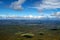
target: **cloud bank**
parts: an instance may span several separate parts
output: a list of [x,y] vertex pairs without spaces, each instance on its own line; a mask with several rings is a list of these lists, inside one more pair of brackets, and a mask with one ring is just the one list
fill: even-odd
[[53,9],[60,8],[60,0],[42,0],[42,3],[36,3],[35,7],[32,8],[35,8],[40,11],[46,9]]
[[51,16],[55,16],[56,18],[60,18],[60,12],[55,13],[51,14]]
[[58,13],[54,13],[49,15],[44,15],[42,16],[43,15],[39,16],[27,15],[21,16],[13,15],[7,15],[9,16],[5,15],[0,15],[0,18],[4,18],[9,19],[7,18],[14,19],[60,19],[60,12],[56,12]]

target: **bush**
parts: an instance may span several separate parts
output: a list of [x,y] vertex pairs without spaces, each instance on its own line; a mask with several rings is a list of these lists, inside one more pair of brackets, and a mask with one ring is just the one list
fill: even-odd
[[25,34],[21,34],[22,37],[29,38],[31,38],[35,35],[33,34],[27,33]]
[[40,32],[39,35],[44,35],[44,33],[42,32]]

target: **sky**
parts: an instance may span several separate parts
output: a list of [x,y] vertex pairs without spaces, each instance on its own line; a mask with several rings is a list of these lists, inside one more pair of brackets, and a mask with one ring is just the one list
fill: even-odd
[[40,18],[44,16],[45,17],[53,18],[57,17],[55,18],[60,18],[60,0],[0,0],[0,16],[6,17],[4,16],[8,17],[6,16],[13,16],[11,17],[15,16],[13,17],[18,16],[19,16],[22,17],[20,16],[25,17],[31,17],[38,18],[39,17]]

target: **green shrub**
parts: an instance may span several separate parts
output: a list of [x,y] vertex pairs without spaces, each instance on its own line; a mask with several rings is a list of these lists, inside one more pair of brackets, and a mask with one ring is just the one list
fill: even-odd
[[25,34],[21,34],[22,37],[28,38],[32,38],[34,35],[35,34],[26,33]]

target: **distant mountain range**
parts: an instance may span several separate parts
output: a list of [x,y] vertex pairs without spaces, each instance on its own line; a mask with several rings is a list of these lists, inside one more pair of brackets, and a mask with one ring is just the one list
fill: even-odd
[[50,24],[60,23],[60,20],[56,20],[44,19],[31,19],[33,20],[29,19],[18,19],[20,20],[16,19],[0,19],[0,25],[6,24],[4,25],[8,24],[6,25],[10,24],[12,25],[16,24],[14,25],[25,24],[43,24],[46,23],[44,24],[52,23]]
[[60,28],[60,20],[51,20],[43,19],[45,20],[41,19],[36,19],[32,20],[28,19],[29,20],[25,19],[19,19],[21,20],[13,19],[0,19],[0,26],[3,25],[38,25],[38,27],[41,27],[42,24],[42,27],[49,28]]

